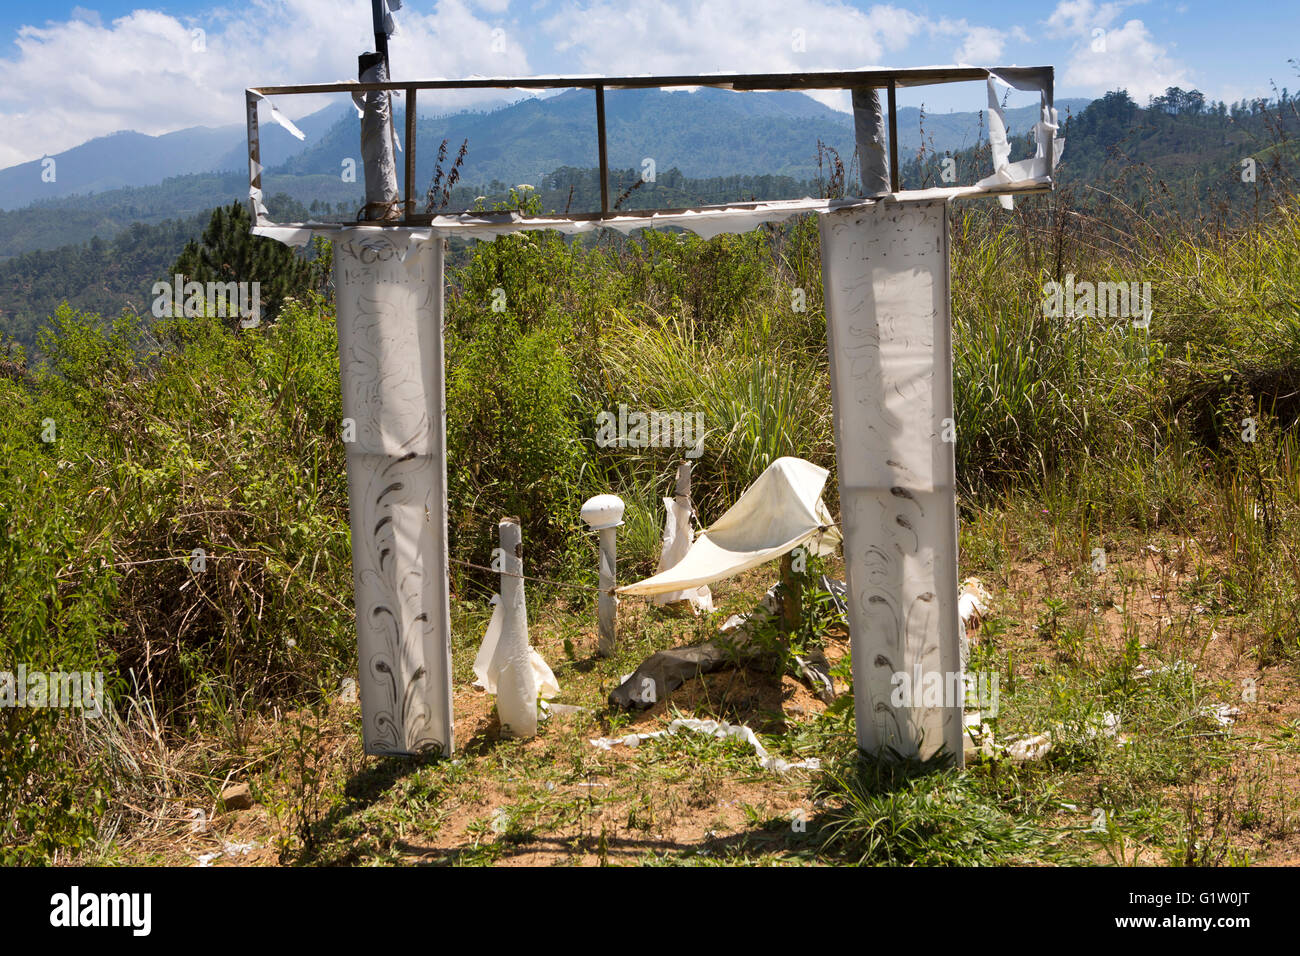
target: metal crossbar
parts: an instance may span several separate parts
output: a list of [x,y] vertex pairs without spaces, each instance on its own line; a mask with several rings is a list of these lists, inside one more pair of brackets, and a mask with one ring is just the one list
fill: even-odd
[[[597,76],[485,78],[451,80],[395,81],[380,83],[344,82],[254,87],[246,90],[247,120],[250,166],[250,189],[261,190],[260,146],[258,128],[257,103],[260,98],[274,95],[347,94],[380,91],[398,92],[404,96],[406,113],[403,146],[405,169],[403,217],[386,223],[390,225],[428,225],[434,216],[416,213],[415,169],[416,159],[416,99],[419,90],[532,89],[592,89],[595,93],[601,208],[600,213],[565,216],[569,219],[613,219],[619,214],[610,208],[607,136],[605,117],[605,90],[689,87],[708,87],[744,91],[885,89],[887,93],[891,191],[900,192],[896,92],[900,88],[986,80],[991,74],[1035,84],[1041,88],[1048,107],[1053,101],[1054,68],[1050,66],[993,68],[971,67],[939,67],[786,73],[602,77]],[[665,210],[637,210],[639,216]]]

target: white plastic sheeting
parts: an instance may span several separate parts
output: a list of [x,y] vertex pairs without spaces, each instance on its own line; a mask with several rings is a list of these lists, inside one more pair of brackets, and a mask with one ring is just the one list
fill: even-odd
[[890,192],[890,178],[885,119],[881,106],[879,90],[874,88],[854,88],[851,93],[856,143],[859,160],[862,195],[869,196]]
[[722,517],[697,538],[679,562],[666,571],[636,583],[617,588],[622,593],[650,595],[684,591],[727,578],[781,556],[808,541],[815,553],[830,553],[841,539],[834,521],[820,497],[829,471],[799,458],[783,457],[773,462]]
[[893,694],[900,675],[915,686],[934,678],[959,687],[961,668],[958,599],[947,204],[942,202],[904,204],[884,202],[862,210],[831,213],[821,218],[821,242],[855,693],[858,745],[873,754],[887,747],[926,759],[943,747],[961,761],[963,701],[959,695],[946,706],[934,706],[932,698],[906,701],[917,706],[895,706]]
[[443,260],[441,240],[415,244],[381,233],[344,231],[335,238],[333,258],[356,601],[360,691],[365,749],[372,754],[414,753],[437,747],[446,755],[452,748],[450,625],[447,566],[444,365],[442,334]]
[[618,745],[634,748],[644,741],[674,735],[683,729],[705,734],[718,738],[736,737],[749,743],[755,752],[763,769],[781,773],[797,769],[818,770],[821,766],[819,758],[810,758],[792,763],[770,754],[749,726],[692,718],[680,718],[672,721],[665,730],[632,734],[614,738],[593,738],[589,742],[598,749],[609,750]]
[[[666,512],[662,550],[657,573],[664,573],[679,565],[692,546],[691,509],[688,498],[666,498],[662,499]],[[653,596],[653,604],[665,605],[680,601],[688,601],[696,613],[708,613],[714,609],[710,590],[706,584],[694,588],[658,593]]]
[[[1044,79],[1038,71],[1007,69],[998,73],[990,72],[987,81],[989,116],[989,139],[994,172],[977,183],[979,187],[992,189],[1016,183],[1047,180],[1054,170],[1064,149],[1064,140],[1056,136],[1059,126],[1058,114],[1054,106]],[[1010,150],[1003,107],[998,92],[998,85],[1040,94],[1040,118],[1034,129],[1036,148],[1034,157],[1014,163],[1009,162]],[[1004,209],[1012,209],[1014,204],[1012,196],[1004,194],[998,199]]]
[[[522,662],[510,659],[512,644],[501,640],[505,615],[499,598],[494,598],[494,610],[473,666],[478,683],[488,693],[497,695],[498,713],[503,726],[510,726],[514,732],[531,735],[536,732],[537,700],[554,698],[560,693],[559,685],[550,667],[537,651],[529,645],[526,630],[522,642],[526,652]],[[516,675],[523,675],[525,667],[532,680],[518,680]],[[527,686],[530,682],[532,689],[531,700]]]

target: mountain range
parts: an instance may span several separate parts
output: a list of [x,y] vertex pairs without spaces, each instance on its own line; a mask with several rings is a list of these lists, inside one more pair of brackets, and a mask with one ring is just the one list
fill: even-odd
[[[99,235],[105,237],[128,223],[191,215],[247,192],[242,180],[247,152],[243,125],[219,127],[194,127],[153,137],[127,130],[96,138],[54,156],[54,181],[46,181],[44,160],[35,160],[0,170],[0,210],[11,211],[37,204],[70,211],[92,205],[101,210],[146,205],[150,211],[138,220],[121,221],[118,215],[101,216],[43,240],[36,234],[11,242],[23,229],[7,215],[0,219],[0,257]],[[648,156],[660,170],[675,168],[688,177],[772,174],[807,180],[817,176],[817,140],[835,148],[846,162],[853,152],[852,118],[797,92],[736,93],[704,87],[696,91],[626,90],[607,93],[606,109],[610,167],[641,167]],[[463,140],[469,145],[460,176],[462,183],[528,182],[563,166],[588,167],[596,165],[594,93],[571,90],[543,99],[529,98],[489,111],[418,117],[417,183],[427,184],[433,173],[438,146],[445,138],[453,155]],[[357,115],[350,103],[330,106],[295,121],[307,138],[301,142],[263,115],[260,130],[265,193],[283,191],[301,202],[350,202],[361,194],[361,185],[344,182],[344,160],[359,158]],[[973,146],[986,126],[981,112],[924,114],[926,147],[941,152]],[[900,153],[913,154],[922,142],[922,112],[910,106],[899,111]],[[1011,131],[1026,129],[1036,118],[1036,106],[1007,111]],[[119,191],[164,186],[178,201],[160,206],[155,197],[133,196]],[[1088,100],[1065,100],[1059,108],[1081,110]],[[396,117],[399,129],[405,118],[399,105]]]

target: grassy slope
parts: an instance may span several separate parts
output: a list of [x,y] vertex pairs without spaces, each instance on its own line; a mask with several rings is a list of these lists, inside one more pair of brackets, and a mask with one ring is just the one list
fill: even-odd
[[[0,563],[7,650],[56,636],[117,670],[117,720],[92,726],[71,758],[102,771],[112,797],[91,831],[51,838],[60,858],[125,862],[181,861],[237,841],[257,844],[248,856],[226,849],[225,862],[793,861],[860,862],[1290,862],[1298,851],[1296,779],[1300,492],[1290,371],[1297,363],[1297,210],[1289,205],[1240,234],[1182,231],[1152,206],[1088,221],[1039,202],[1012,216],[973,214],[954,227],[954,300],[964,574],[979,574],[996,596],[993,613],[976,634],[975,666],[1001,675],[1000,737],[1052,729],[1059,744],[1042,764],[989,760],[961,774],[855,764],[845,708],[824,709],[793,677],[754,668],[695,682],[635,721],[637,729],[658,727],[672,710],[751,723],[777,755],[823,757],[825,773],[766,774],[736,745],[690,738],[598,752],[586,738],[628,730],[630,719],[603,706],[604,693],[647,652],[702,637],[711,625],[626,603],[620,612],[625,648],[614,661],[593,661],[592,607],[584,592],[530,588],[534,641],[585,715],[559,716],[530,743],[496,740],[490,700],[468,685],[491,581],[458,572],[453,633],[460,754],[451,762],[362,758],[356,707],[336,700],[352,640],[332,318],[324,302],[291,307],[277,325],[248,335],[182,327],[142,364],[127,329],[114,341],[69,315],[50,351],[58,379],[10,369],[3,386],[7,536]],[[831,466],[815,232],[806,226],[708,243],[666,236],[578,249],[543,235],[488,244],[452,276],[448,328],[453,555],[482,563],[499,513],[523,516],[533,571],[591,584],[593,557],[573,515],[586,494],[614,487],[630,502],[622,566],[629,577],[649,569],[672,456],[601,453],[589,444],[594,410],[616,405],[704,410],[711,431],[696,479],[701,513],[714,516],[776,455],[794,452]],[[1158,311],[1149,334],[1112,320],[1046,320],[1038,307],[1043,279],[1064,273],[1153,282]],[[761,571],[719,589],[724,614],[749,608],[771,580]],[[254,809],[213,815],[216,792],[235,779],[254,785]],[[1088,732],[1101,712],[1120,715],[1120,737]],[[1219,702],[1242,710],[1226,728],[1204,713]],[[187,563],[197,541],[215,558],[202,574]],[[87,638],[75,625],[87,608],[105,622]],[[59,422],[60,442],[39,441],[44,417]],[[494,288],[507,290],[506,318],[490,312]],[[107,587],[90,555],[118,564]],[[1256,442],[1240,440],[1242,418],[1257,420]]]

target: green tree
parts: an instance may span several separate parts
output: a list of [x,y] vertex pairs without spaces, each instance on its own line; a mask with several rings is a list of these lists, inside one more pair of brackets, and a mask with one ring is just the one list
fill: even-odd
[[[242,203],[216,208],[199,242],[189,241],[174,264],[172,272],[183,276],[185,281],[210,282],[259,282],[261,314],[264,319],[274,319],[286,297],[304,298],[310,290],[327,295],[331,261],[329,244],[322,240],[313,240],[310,254],[305,255],[275,240],[253,235],[251,217]],[[230,317],[229,323],[237,322],[239,317]]]

